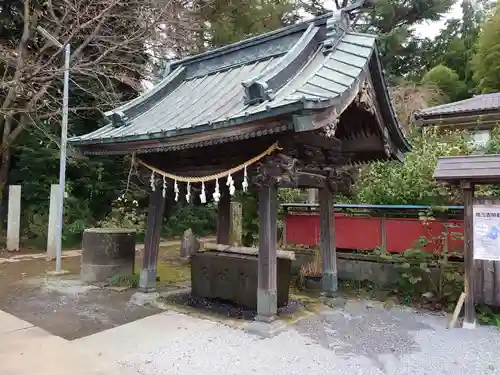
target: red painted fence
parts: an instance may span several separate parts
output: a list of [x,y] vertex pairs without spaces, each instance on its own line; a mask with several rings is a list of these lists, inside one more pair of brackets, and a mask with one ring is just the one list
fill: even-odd
[[[463,252],[463,206],[453,206],[438,209],[425,206],[390,206],[368,205],[335,205],[335,232],[336,246],[340,249],[363,250],[372,250],[383,246],[388,252],[403,252],[408,249],[415,247],[415,243],[423,238],[427,244],[423,247],[429,251],[441,251],[445,249],[449,252]],[[320,227],[318,205],[300,204],[288,204],[283,206],[285,213],[284,241],[288,244],[306,245],[313,246],[319,244],[320,234]],[[420,219],[423,213],[429,214],[429,210],[433,212],[434,220]]]

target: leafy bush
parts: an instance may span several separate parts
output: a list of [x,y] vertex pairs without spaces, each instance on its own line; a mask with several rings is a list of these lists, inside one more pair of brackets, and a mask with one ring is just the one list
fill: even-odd
[[467,138],[467,132],[440,131],[434,128],[429,128],[422,133],[414,132],[410,138],[414,149],[405,155],[404,164],[396,161],[382,162],[376,162],[362,169],[358,180],[354,189],[355,193],[352,200],[358,203],[380,204],[443,205],[460,202],[460,193],[457,189],[438,182],[432,177],[439,157],[443,156],[464,155],[470,154],[472,150]]
[[186,229],[191,228],[193,232],[198,236],[205,236],[214,234],[216,232],[217,218],[217,209],[215,203],[209,203],[205,205],[182,204],[178,203],[174,208],[169,216],[165,219],[163,229],[163,236],[168,237],[177,236],[181,236]]
[[[235,200],[240,202],[242,204],[243,222],[243,244],[246,246],[253,246],[258,243],[259,227],[259,216],[258,212],[259,208],[259,189],[253,186],[247,193],[240,192],[236,194]],[[283,228],[283,211],[280,204],[287,203],[295,203],[303,201],[301,193],[299,189],[278,189],[278,219],[277,223],[278,237],[280,239]]]

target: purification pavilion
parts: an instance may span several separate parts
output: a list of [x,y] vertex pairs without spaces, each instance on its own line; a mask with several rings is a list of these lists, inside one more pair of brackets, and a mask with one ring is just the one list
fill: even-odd
[[133,154],[137,163],[150,179],[151,191],[143,264],[140,279],[140,293],[155,292],[157,254],[167,193],[178,199],[204,203],[209,198],[219,203],[217,242],[227,245],[229,228],[229,202],[235,190],[255,186],[260,189],[259,201],[258,314],[257,321],[271,326],[276,313],[276,248],[277,188],[282,187],[319,188],[324,295],[331,296],[337,289],[337,282],[332,193],[347,190],[353,183],[354,173],[360,164],[376,160],[396,159],[402,161],[403,154],[411,148],[399,126],[391,103],[380,58],[376,35],[361,34],[351,30],[350,21],[362,10],[364,0],[355,4],[311,20],[178,61],[171,64],[168,74],[150,91],[106,114],[107,125],[91,133],[72,138],[70,142],[86,154]]

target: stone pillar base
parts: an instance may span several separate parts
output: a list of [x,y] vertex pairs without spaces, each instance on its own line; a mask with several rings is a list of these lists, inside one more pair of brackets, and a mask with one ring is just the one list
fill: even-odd
[[323,272],[322,278],[321,281],[322,283],[321,288],[321,292],[322,296],[329,297],[335,297],[338,291],[338,282],[337,273],[335,272]]
[[476,321],[472,322],[473,323],[467,322],[464,321],[462,327],[462,328],[467,329],[475,329],[476,327]]
[[[273,321],[268,322],[261,320],[263,318],[256,317],[256,320],[248,324],[246,328],[245,327],[245,332],[258,336],[262,338],[271,338],[277,335],[282,332],[286,329],[286,325],[282,321],[274,319]],[[266,316],[265,319],[269,319]]]
[[139,306],[153,305],[156,301],[159,296],[159,293],[155,292],[152,293],[136,292],[131,297],[128,303]]
[[259,316],[274,317],[277,311],[277,290],[267,290],[269,289],[258,288],[257,293],[257,313]]
[[140,274],[140,278],[138,287],[138,291],[144,293],[151,293],[156,292],[156,269],[142,269]]

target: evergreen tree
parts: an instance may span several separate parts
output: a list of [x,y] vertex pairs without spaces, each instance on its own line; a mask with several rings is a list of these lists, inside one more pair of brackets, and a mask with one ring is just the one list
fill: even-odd
[[465,90],[460,99],[468,97],[474,92],[475,86],[473,79],[473,72],[471,60],[474,53],[476,43],[482,23],[490,7],[490,3],[486,1],[472,2],[469,0],[464,0],[461,5],[463,16],[459,19],[452,19],[448,20],[441,34],[432,40],[426,40],[422,42],[422,54],[424,62],[422,66],[428,70],[440,65],[448,67],[457,73],[461,82],[460,86],[465,86]]
[[475,72],[473,77],[477,83],[477,90],[482,93],[496,92],[500,91],[500,70],[499,66],[500,62],[500,5],[497,5],[496,9],[491,18],[486,21],[479,36],[477,44],[477,52],[474,57],[473,62]]
[[373,11],[367,12],[359,19],[358,27],[361,32],[372,32],[380,35],[380,41],[382,49],[382,62],[384,67],[392,77],[406,76],[416,71],[420,71],[422,66],[421,55],[421,43],[415,36],[414,27],[424,22],[439,20],[450,8],[455,0],[413,0],[409,1],[387,0],[377,0]]
[[204,35],[204,47],[212,48],[222,46],[270,31],[277,29],[294,22],[298,19],[296,12],[296,3],[292,0],[214,0],[200,7],[200,16],[205,26]]
[[444,65],[438,65],[432,69],[423,76],[422,83],[426,85],[435,84],[446,97],[446,101],[449,102],[460,100],[466,97],[467,91],[465,84],[460,79],[458,74],[452,69]]

